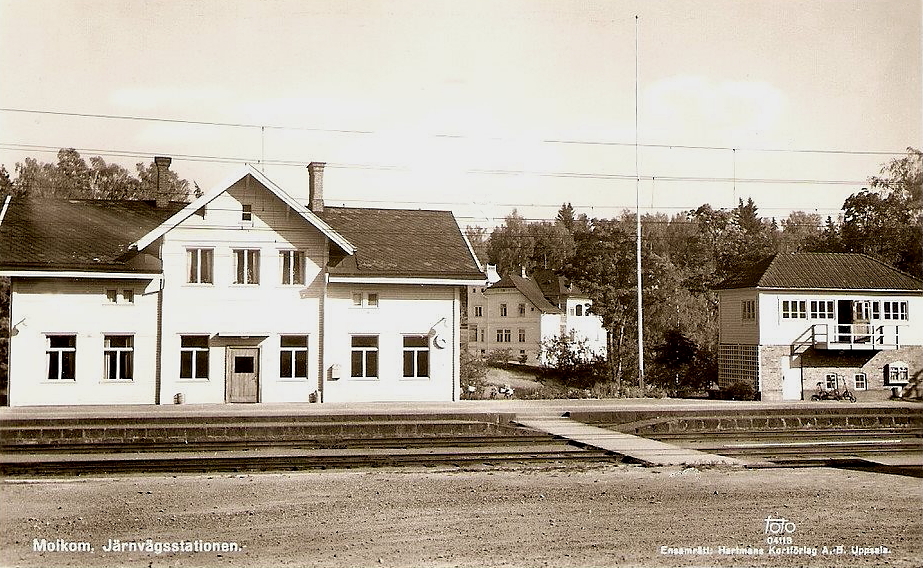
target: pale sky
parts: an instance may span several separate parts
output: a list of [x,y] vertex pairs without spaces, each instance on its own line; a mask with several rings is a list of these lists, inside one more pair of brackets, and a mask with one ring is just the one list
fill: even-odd
[[[710,0],[706,1],[430,0],[359,1],[319,0],[236,1],[0,0],[0,161],[11,171],[26,155],[53,162],[57,148],[69,147],[129,166],[158,154],[173,156],[173,170],[208,190],[246,159],[291,193],[306,193],[306,162],[327,161],[325,195],[329,204],[451,208],[463,224],[491,224],[517,206],[528,218],[551,218],[565,200],[591,216],[610,217],[635,204],[635,114],[636,14],[638,35],[638,157],[642,208],[673,213],[706,203],[725,208],[751,196],[764,216],[785,217],[792,208],[832,215],[885,162],[923,139],[923,72],[920,0]],[[134,117],[130,120],[48,113]]]

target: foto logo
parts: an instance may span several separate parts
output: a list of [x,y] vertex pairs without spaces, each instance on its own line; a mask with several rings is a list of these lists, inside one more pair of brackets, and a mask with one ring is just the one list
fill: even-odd
[[781,535],[794,533],[796,529],[796,525],[795,523],[784,518],[773,518],[772,516],[768,516],[765,520],[764,534],[771,535]]

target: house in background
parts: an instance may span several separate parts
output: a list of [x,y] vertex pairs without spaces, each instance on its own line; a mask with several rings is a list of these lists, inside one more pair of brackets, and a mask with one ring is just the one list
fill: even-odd
[[[320,401],[449,401],[459,399],[460,305],[467,285],[484,282],[482,270],[450,211],[324,207],[322,163],[311,163],[306,195],[285,191],[249,165],[189,204],[113,201],[7,199],[0,225],[0,275],[12,278],[9,404],[20,405],[198,403]],[[157,159],[158,167],[168,167],[169,160]]]
[[538,270],[530,277],[508,274],[486,287],[470,287],[468,301],[469,353],[485,357],[498,350],[509,350],[512,359],[531,365],[543,364],[542,343],[557,336],[569,336],[574,339],[586,341],[587,346],[593,353],[605,356],[608,337],[598,316],[589,313],[592,300],[549,270]]
[[819,383],[827,389],[850,387],[859,399],[885,399],[921,377],[923,364],[923,281],[865,255],[840,253],[794,253],[775,255],[726,281],[718,287],[719,307],[719,384],[725,387],[737,382],[749,383],[766,400],[790,400],[809,399]]

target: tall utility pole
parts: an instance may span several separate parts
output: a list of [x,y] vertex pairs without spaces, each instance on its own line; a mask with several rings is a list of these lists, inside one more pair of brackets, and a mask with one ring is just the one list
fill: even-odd
[[637,328],[638,348],[638,378],[639,386],[643,391],[645,387],[644,352],[643,327],[643,313],[642,290],[641,239],[642,233],[641,226],[640,203],[639,143],[639,18],[636,14],[635,19],[635,145],[636,208],[636,261],[637,283]]

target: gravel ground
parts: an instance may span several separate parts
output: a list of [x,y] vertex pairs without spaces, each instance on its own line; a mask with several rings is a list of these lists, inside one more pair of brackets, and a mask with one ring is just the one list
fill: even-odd
[[[653,468],[594,464],[590,465],[527,465],[473,469],[425,468],[346,470],[254,475],[144,475],[109,478],[43,479],[7,479],[0,483],[0,564],[7,566],[685,566],[923,566],[923,483],[917,478],[819,468],[766,470]],[[195,541],[238,543],[240,551],[208,552],[105,552],[109,540],[133,541],[150,538],[159,543]],[[792,540],[774,552],[766,542],[766,517],[785,518],[783,535]],[[44,539],[54,547],[61,538],[65,548],[89,542],[94,551],[33,551],[34,539]],[[711,554],[667,554],[661,547],[694,548]],[[853,547],[888,547],[858,557]],[[806,555],[794,547],[817,547],[817,556]],[[747,547],[764,550],[762,555],[745,555]],[[725,555],[717,547],[744,548]]]

